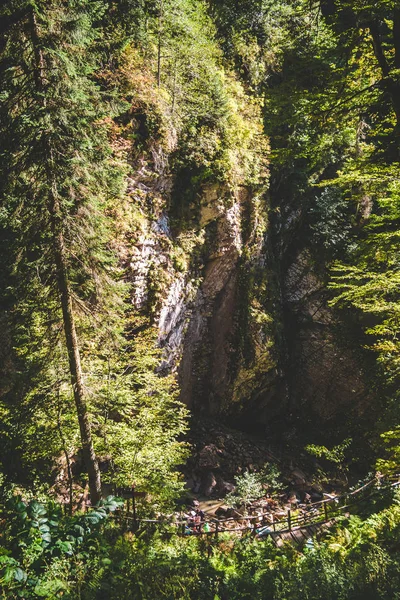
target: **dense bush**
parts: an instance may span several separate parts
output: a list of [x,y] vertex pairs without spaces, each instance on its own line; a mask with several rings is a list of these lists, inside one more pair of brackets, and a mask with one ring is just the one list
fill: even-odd
[[400,579],[400,555],[398,545],[400,530],[400,499],[398,495],[390,507],[369,516],[344,518],[328,533],[301,548],[289,544],[278,550],[270,540],[256,540],[249,535],[240,539],[224,533],[216,541],[214,537],[177,537],[170,528],[156,533],[144,529],[136,534],[123,533],[114,520],[107,520],[107,514],[118,506],[112,499],[90,513],[74,517],[63,517],[54,505],[45,506],[34,501],[26,504],[18,500],[8,507],[8,524],[2,537],[0,583],[4,598],[46,599],[93,600],[293,600],[302,597],[309,600],[358,600],[362,598],[389,600],[398,598]]

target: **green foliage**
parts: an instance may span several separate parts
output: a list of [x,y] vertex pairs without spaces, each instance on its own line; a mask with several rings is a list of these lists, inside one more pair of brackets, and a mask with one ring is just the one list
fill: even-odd
[[352,213],[348,200],[341,192],[338,188],[325,187],[319,196],[315,200],[315,205],[310,207],[310,228],[312,232],[313,242],[324,248],[326,253],[337,258],[349,251],[349,247],[352,241],[352,228],[354,219]]
[[[124,21],[128,38],[120,52],[113,55],[111,59],[119,64],[116,72],[108,71],[104,73],[109,87],[117,85],[122,94],[133,104],[130,114],[133,118],[129,134],[135,141],[135,152],[151,150],[155,142],[170,154],[171,169],[176,176],[176,184],[173,196],[173,214],[181,221],[190,214],[204,184],[212,182],[225,183],[229,192],[238,192],[239,187],[245,185],[264,190],[266,186],[268,142],[263,133],[260,101],[249,96],[246,89],[224,62],[221,50],[215,38],[215,27],[208,13],[206,3],[197,0],[161,1],[142,4],[139,15],[137,3],[127,3],[121,8],[128,16],[134,14],[140,21]],[[144,26],[147,33],[139,39],[132,40],[131,35]],[[232,195],[225,192],[228,201]]]
[[321,2],[250,0],[241,3],[215,0],[211,3],[223,49],[254,94],[264,93],[264,124],[271,143],[271,216],[276,232],[276,248],[284,263],[304,248],[309,252],[320,280],[328,282],[330,266],[332,306],[345,325],[344,335],[359,351],[360,362],[367,359],[366,347],[376,352],[377,370],[368,369],[379,400],[370,410],[384,412],[378,431],[387,428],[392,433],[399,422],[398,403],[398,263],[397,259],[399,140],[400,91],[399,80],[399,14],[396,3],[392,1],[377,3],[325,0]]
[[84,562],[88,562],[90,554],[97,545],[100,539],[101,530],[107,517],[121,507],[122,503],[110,496],[88,513],[67,518],[62,515],[61,507],[53,503],[43,504],[33,500],[28,503],[23,502],[20,497],[13,497],[5,507],[7,514],[7,524],[3,536],[0,551],[0,589],[6,598],[56,598],[69,592],[72,580],[79,581],[79,571]]
[[324,446],[319,445],[315,445],[309,444],[305,448],[310,454],[319,458],[323,458],[338,465],[342,464],[345,459],[345,454],[347,449],[350,445],[352,440],[350,438],[345,440],[340,444],[330,449]]
[[[341,309],[353,311],[359,320],[366,335],[365,344],[377,357],[379,384],[383,395],[389,399],[385,402],[387,407],[380,426],[381,432],[386,426],[390,431],[398,423],[397,392],[400,371],[399,348],[397,341],[399,300],[398,289],[398,280],[397,223],[399,214],[398,163],[374,165],[360,164],[339,176],[337,183],[349,193],[364,194],[374,211],[364,226],[364,235],[355,245],[346,262],[335,262],[332,267],[332,276],[330,286],[335,295],[330,304]],[[395,436],[388,436],[382,438],[389,441],[390,452],[396,463],[394,442]]]
[[262,483],[268,488],[268,492],[271,494],[279,492],[283,486],[281,479],[282,479],[282,475],[277,465],[272,463],[267,463],[263,468],[260,473],[262,479]]
[[0,588],[4,596],[11,599],[22,597],[28,599],[65,597],[71,599],[91,600],[132,598],[143,599],[153,598],[207,600],[226,597],[233,600],[274,598],[281,600],[298,598],[299,591],[310,600],[340,599],[355,600],[362,598],[395,600],[399,583],[399,560],[397,544],[400,527],[400,500],[396,495],[390,507],[364,517],[343,517],[330,531],[315,539],[312,547],[301,548],[288,545],[278,548],[271,543],[246,537],[240,539],[223,535],[216,541],[212,538],[180,537],[170,534],[142,532],[134,536],[130,533],[121,533],[107,516],[119,506],[112,497],[93,511],[72,518],[63,516],[54,504],[44,505],[35,501],[26,504],[16,497],[8,507],[8,519],[0,552]]
[[279,491],[282,487],[280,480],[281,475],[276,465],[267,463],[261,471],[257,472],[252,472],[247,471],[242,475],[235,477],[235,490],[229,493],[226,497],[226,503],[230,506],[246,506],[270,493]]
[[[325,461],[328,466],[327,471],[334,467],[335,474],[338,479],[344,479],[347,483],[347,474],[349,471],[350,460],[348,450],[352,443],[352,438],[347,438],[342,443],[335,446],[330,449],[323,445],[316,445],[312,444],[306,445],[305,449],[309,454]],[[319,468],[319,476],[322,480],[329,481],[333,475],[327,475],[324,468],[323,469]]]
[[[272,160],[271,218],[280,237],[275,247],[293,249],[293,232],[300,238],[297,249],[307,247],[325,275],[331,260],[331,308],[347,311],[360,330],[359,346],[365,346],[377,356],[379,379],[376,386],[390,410],[378,425],[389,451],[378,466],[394,472],[399,466],[398,385],[400,368],[398,223],[399,219],[399,16],[396,2],[280,0],[124,0],[120,2],[6,0],[1,6],[0,187],[0,251],[1,347],[0,426],[2,495],[8,496],[18,482],[41,494],[54,483],[56,461],[77,459],[80,432],[72,403],[68,355],[64,339],[49,204],[56,187],[59,200],[68,274],[80,345],[95,448],[103,463],[105,481],[147,490],[151,502],[138,507],[144,514],[168,508],[183,486],[176,469],[189,452],[182,440],[188,412],[179,402],[175,379],[157,374],[161,358],[151,326],[132,317],[126,274],[117,259],[118,225],[132,237],[143,225],[141,206],[134,206],[129,224],[118,224],[119,206],[127,201],[124,179],[136,163],[161,160],[163,173],[171,169],[175,177],[171,213],[190,225],[206,183],[224,190],[222,200],[228,204],[245,188],[253,194],[254,247],[265,235],[267,216],[262,204],[268,175],[269,134]],[[191,600],[226,598],[392,599],[398,597],[400,564],[398,556],[399,504],[366,519],[345,518],[331,534],[304,551],[248,540],[211,542],[200,539],[167,539],[170,534],[125,536],[105,521],[108,513],[118,507],[111,499],[87,514],[64,518],[56,506],[14,499],[1,536],[0,585],[3,598],[187,598]],[[251,294],[251,285],[267,289],[271,282],[249,270],[245,280],[251,315],[243,319],[246,326],[265,324],[255,371],[243,369],[242,388],[272,366],[269,315]],[[279,487],[279,474],[271,468],[261,473],[244,473],[229,501],[244,505]],[[335,447],[308,445],[308,451],[342,469],[349,440]],[[197,231],[186,236],[191,251],[180,248],[174,254],[175,269],[186,272],[194,245],[202,238]],[[154,281],[155,295],[161,295],[163,285]]]
[[183,540],[176,537],[167,542],[157,535],[150,539],[142,539],[120,538],[112,551],[110,566],[97,583],[97,589],[93,589],[86,597],[94,600],[104,594],[116,599],[120,599],[128,597],[143,598],[160,598],[193,600],[207,598],[213,599],[214,576],[219,573],[208,560],[201,545],[195,540]]
[[228,506],[239,506],[244,505],[246,506],[259,499],[264,496],[264,490],[261,482],[261,478],[259,474],[246,471],[244,474],[235,478],[235,490],[227,495],[226,502]]
[[400,458],[400,426],[396,426],[396,427],[381,434],[382,441],[384,442],[386,450],[385,455],[381,456],[377,461],[377,469],[384,473],[390,473],[397,474],[399,470]]
[[101,366],[96,373],[94,364],[92,374],[97,376],[92,379],[92,388],[96,394],[95,413],[99,418],[97,433],[96,446],[100,455],[109,457],[111,469],[104,475],[104,479],[121,486],[128,486],[134,483],[140,488],[152,495],[151,510],[165,508],[183,490],[183,481],[175,470],[176,466],[183,463],[188,453],[188,445],[181,439],[187,428],[188,410],[178,401],[178,390],[174,376],[161,377],[156,371],[161,361],[161,354],[155,343],[154,335],[146,330],[136,336],[130,351],[124,357],[124,361],[116,364],[110,363],[110,369],[106,381],[102,376]]
[[129,596],[137,598],[186,598],[192,600],[213,600],[226,597],[233,600],[275,598],[279,600],[298,598],[299,592],[311,600],[337,599],[354,600],[362,597],[394,599],[399,579],[398,571],[399,559],[392,543],[399,531],[399,506],[396,502],[391,507],[364,520],[354,517],[346,520],[320,542],[314,541],[314,548],[302,550],[289,546],[277,550],[272,544],[245,538],[234,541],[224,537],[212,545],[210,558],[207,558],[207,543],[200,539],[181,539],[174,537],[168,540],[159,535],[135,539],[128,535],[119,539],[109,550],[110,562],[104,567],[91,585],[89,581],[82,586],[82,597],[92,600],[106,596],[111,600],[117,600]]
[[[4,100],[1,107],[1,133],[5,140],[0,157],[3,202],[0,226],[2,260],[0,295],[7,306],[6,321],[9,352],[3,375],[7,382],[0,397],[2,460],[7,483],[18,482],[39,492],[54,483],[57,461],[75,461],[79,446],[79,430],[71,394],[69,362],[63,330],[49,204],[53,186],[57,186],[61,208],[66,264],[77,331],[95,447],[110,467],[104,478],[120,485],[130,485],[133,480],[158,498],[153,504],[168,502],[183,487],[174,469],[185,457],[185,445],[177,440],[185,430],[186,412],[177,400],[177,389],[172,377],[162,379],[155,372],[161,360],[153,334],[135,341],[131,350],[126,341],[126,330],[134,327],[126,309],[128,292],[112,241],[117,235],[117,224],[112,220],[125,191],[124,178],[127,172],[127,151],[112,145],[116,110],[126,110],[125,101],[116,102],[111,90],[104,92],[95,82],[96,78],[110,81],[96,63],[101,53],[100,24],[106,24],[105,4],[98,2],[57,2],[31,4],[21,14],[11,1],[2,7],[4,17],[11,16],[0,66]],[[122,66],[118,77],[129,88]],[[38,55],[42,62],[42,71],[38,73]],[[51,145],[52,159],[47,154]]]
[[[51,471],[49,463],[62,445],[62,426],[53,415],[68,412],[68,427],[71,421],[71,377],[77,379],[71,366],[72,349],[66,333],[66,314],[78,327],[78,339],[86,333],[94,333],[100,317],[110,325],[115,322],[120,290],[114,276],[115,258],[109,248],[110,228],[106,213],[110,201],[119,197],[123,189],[123,171],[114,162],[108,140],[109,130],[104,118],[108,108],[92,79],[94,61],[89,49],[98,35],[93,22],[103,14],[102,3],[64,2],[25,3],[21,11],[15,2],[3,2],[1,11],[6,24],[0,71],[3,99],[1,106],[1,136],[5,140],[0,156],[3,215],[0,236],[9,242],[3,251],[9,266],[3,265],[1,297],[7,304],[6,320],[11,347],[8,368],[9,382],[2,396],[2,408],[9,426],[4,433],[10,454],[16,453],[15,465],[4,463],[4,468],[12,478],[16,462],[17,478],[30,468],[28,456],[35,457],[43,470]],[[67,289],[68,301],[63,298],[62,286]],[[106,326],[101,333],[110,338]],[[83,408],[78,414],[87,417]]]

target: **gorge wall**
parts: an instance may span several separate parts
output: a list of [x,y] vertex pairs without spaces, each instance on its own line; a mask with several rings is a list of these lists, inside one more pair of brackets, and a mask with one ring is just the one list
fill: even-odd
[[[197,413],[226,416],[244,426],[283,431],[320,423],[323,431],[340,429],[348,419],[357,421],[372,403],[367,360],[354,313],[350,318],[330,306],[329,269],[336,255],[325,251],[353,227],[353,240],[358,236],[358,218],[344,193],[321,191],[320,183],[336,176],[347,153],[359,152],[364,129],[357,122],[345,140],[336,129],[321,141],[315,124],[313,106],[318,106],[330,57],[309,58],[314,69],[321,70],[319,87],[314,90],[307,61],[294,70],[290,61],[291,47],[283,47],[276,53],[268,11],[249,21],[245,3],[211,3],[212,11],[206,15],[213,34],[202,27],[195,42],[202,44],[202,51],[189,54],[196,46],[187,46],[188,57],[177,80],[173,64],[163,64],[164,91],[151,72],[132,50],[121,67],[133,105],[122,120],[130,165],[127,230],[120,255],[132,286],[132,302],[139,315],[149,320],[163,354],[160,373],[176,372],[183,402]],[[318,241],[312,230],[313,223],[325,231],[326,239]],[[312,102],[304,113],[303,98],[313,88]],[[166,42],[171,52],[182,52],[174,38]],[[276,27],[285,29],[286,25],[277,18]],[[303,46],[299,41],[296,51],[302,56]],[[195,71],[202,84],[192,82]]]
[[141,174],[132,183],[131,193],[135,203],[140,202],[142,225],[140,234],[136,236],[130,249],[129,268],[133,294],[132,302],[140,313],[152,315],[152,326],[158,328],[158,340],[164,354],[160,371],[177,371],[180,384],[182,401],[196,412],[214,415],[223,413],[237,416],[257,406],[258,414],[279,410],[279,402],[272,401],[283,384],[279,366],[278,329],[280,321],[273,315],[280,308],[276,296],[278,292],[268,255],[271,251],[268,230],[268,205],[265,195],[244,186],[232,191],[225,185],[215,184],[199,187],[195,204],[191,208],[191,225],[182,225],[170,214],[175,185],[166,163],[157,163],[154,151],[146,166],[136,172]]
[[277,426],[281,431],[310,423],[332,428],[362,415],[370,399],[362,360],[353,347],[346,326],[328,305],[329,295],[321,269],[316,265],[312,247],[304,243],[304,235],[299,229],[300,215],[281,206],[278,219],[265,189],[256,194],[248,185],[232,190],[224,184],[209,184],[198,187],[191,207],[189,221],[179,221],[174,213],[174,196],[180,188],[169,168],[168,157],[154,147],[146,159],[141,157],[129,192],[140,215],[141,229],[130,245],[129,268],[133,294],[132,302],[140,312],[151,316],[163,354],[161,372],[177,372],[180,385],[182,401],[196,413],[215,416],[222,415],[248,428],[273,430]]

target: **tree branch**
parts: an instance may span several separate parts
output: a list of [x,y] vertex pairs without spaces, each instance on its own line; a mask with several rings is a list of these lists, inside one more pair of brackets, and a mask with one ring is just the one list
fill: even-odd
[[325,117],[330,114],[334,112],[342,106],[346,104],[350,101],[366,92],[371,91],[381,86],[381,80],[380,80],[360,90],[346,97],[333,107],[327,109],[320,112],[319,115],[323,115]]

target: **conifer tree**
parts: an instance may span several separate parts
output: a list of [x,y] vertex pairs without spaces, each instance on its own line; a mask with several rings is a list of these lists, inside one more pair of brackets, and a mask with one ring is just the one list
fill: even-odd
[[47,321],[51,321],[56,331],[62,330],[79,426],[92,503],[97,503],[101,494],[100,473],[93,446],[77,329],[77,307],[87,310],[101,306],[108,257],[104,249],[104,206],[109,196],[118,190],[119,179],[111,163],[99,92],[90,77],[93,67],[89,49],[97,34],[92,23],[103,13],[102,3],[82,0],[25,2],[9,0],[1,10],[4,27],[0,72],[2,95],[0,128],[4,145],[1,158],[3,209],[2,226],[9,231],[13,284],[18,291],[11,294],[11,313],[28,320],[32,324],[40,311],[37,294],[46,296]]

